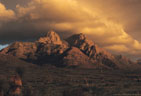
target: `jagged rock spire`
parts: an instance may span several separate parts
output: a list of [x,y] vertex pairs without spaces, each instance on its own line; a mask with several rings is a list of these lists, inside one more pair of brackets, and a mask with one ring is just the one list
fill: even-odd
[[67,38],[67,43],[68,41],[70,45],[73,46],[79,47],[85,43],[88,43],[85,45],[94,45],[94,42],[90,40],[88,40],[86,36],[82,33],[78,34],[77,34],[70,36],[72,37]]
[[80,33],[81,34],[77,34],[73,35],[67,39],[67,43],[68,41],[70,45],[73,46],[77,47],[83,51],[84,53],[85,51],[85,55],[86,54],[90,57],[94,57],[94,56],[96,52],[95,46],[94,42],[86,38],[86,36],[84,34]]
[[102,55],[105,56],[109,58],[113,58],[112,54],[111,54],[103,49],[98,47],[98,45],[96,45],[93,41],[88,39],[83,33],[79,33],[81,34],[77,34],[73,35],[67,39],[67,42],[72,46],[73,46],[77,47],[81,50],[88,56],[92,58],[96,59],[96,55],[100,54],[104,54]]
[[49,31],[44,37],[39,38],[38,42],[48,44],[55,44],[59,45],[62,44],[62,40],[61,40],[59,35],[55,32],[53,30]]

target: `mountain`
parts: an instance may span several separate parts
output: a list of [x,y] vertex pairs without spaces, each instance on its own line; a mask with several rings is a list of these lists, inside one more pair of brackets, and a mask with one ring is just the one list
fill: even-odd
[[40,65],[45,64],[51,64],[60,67],[64,66],[69,67],[74,67],[93,68],[101,68],[116,69],[129,68],[134,66],[137,65],[130,60],[123,56],[118,56],[113,55],[105,50],[101,48],[91,40],[90,40],[83,34],[82,33],[73,35],[66,39],[67,40],[62,40],[59,35],[55,32],[54,31],[50,31],[44,36],[39,38],[37,41],[33,42],[16,42],[7,47],[0,51],[0,54],[11,55],[16,57],[27,62],[29,62]]

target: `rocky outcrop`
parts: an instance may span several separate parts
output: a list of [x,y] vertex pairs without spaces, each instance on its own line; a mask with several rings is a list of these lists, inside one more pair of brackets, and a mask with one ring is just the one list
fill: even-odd
[[69,41],[70,46],[74,46],[78,48],[83,52],[90,58],[109,67],[112,67],[117,68],[116,63],[115,65],[114,59],[115,59],[113,55],[103,49],[98,47],[98,45],[97,45],[92,41],[86,38],[86,36],[84,34],[80,33],[81,34],[77,34],[72,36],[67,39],[66,39],[68,43]]
[[132,61],[126,57],[121,55],[115,55],[115,57],[114,61],[115,61],[117,66],[121,69],[136,69],[137,65],[138,67],[140,66],[136,63]]
[[39,38],[39,40],[37,42],[45,44],[49,44],[60,45],[63,43],[60,37],[57,33],[53,31],[49,31],[44,37]]
[[30,57],[30,56],[34,56],[37,49],[37,47],[35,43],[29,42],[16,42],[12,44],[6,48],[1,51],[2,54],[7,54],[15,56],[19,58],[26,59]]
[[59,35],[55,32],[53,31],[48,32],[44,37],[42,37],[37,41],[36,42],[37,46],[37,50],[35,54],[36,54],[37,59],[38,60],[34,62],[38,63],[37,62],[41,64],[52,63],[53,65],[53,62],[56,66],[59,62],[60,64],[60,57],[69,47],[68,48],[68,43],[60,39]]
[[8,95],[6,96],[21,96],[22,92],[22,82],[21,78],[17,75],[13,76],[12,76],[9,82],[10,86],[8,93]]
[[87,38],[86,37],[84,34],[80,33],[81,34],[77,34],[72,36],[67,39],[66,38],[67,42],[69,42],[70,45],[73,46],[77,47],[81,50],[87,55],[91,58],[96,59],[96,55],[100,54],[108,58],[112,58],[111,59],[113,58],[112,54],[111,54],[103,49],[98,47],[95,43]]
[[[16,42],[12,44],[6,48],[2,50],[1,51],[0,53],[2,54],[6,54],[15,56],[23,60],[25,60],[31,62],[38,63],[40,62],[41,64],[41,61],[45,63],[46,62],[51,59],[47,57],[53,56],[53,57],[50,58],[55,58],[54,56],[57,56],[62,54],[68,47],[68,46],[67,42],[64,41],[60,39],[59,35],[53,31],[51,31],[47,33],[44,37],[40,37],[39,40],[38,40],[34,42]],[[55,59],[51,60],[54,61],[54,60]]]
[[94,57],[96,52],[95,46],[93,42],[87,39],[86,36],[81,33],[82,34],[77,34],[72,36],[67,39],[66,38],[67,42],[71,45],[69,46],[73,46],[77,47],[90,57]]
[[59,55],[63,53],[68,47],[68,46],[67,42],[66,42],[62,40],[61,39],[59,35],[55,32],[54,31],[50,31],[43,37],[39,38],[38,42],[37,40],[36,42],[38,46],[37,46],[38,48],[37,52],[38,54],[47,55]]

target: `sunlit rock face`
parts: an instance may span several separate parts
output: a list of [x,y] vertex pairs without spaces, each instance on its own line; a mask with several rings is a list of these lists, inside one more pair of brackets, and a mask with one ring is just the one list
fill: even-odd
[[57,33],[53,31],[49,31],[45,36],[38,38],[40,39],[34,42],[16,42],[12,44],[6,48],[2,50],[1,51],[0,53],[5,54],[7,54],[12,55],[24,60],[32,62],[33,60],[36,64],[38,60],[39,61],[43,61],[39,63],[45,62],[44,63],[49,61],[51,61],[49,60],[55,61],[56,56],[58,56],[64,53],[65,49],[66,51],[68,47],[68,43],[62,40],[61,40],[60,36]]
[[82,34],[77,34],[72,36],[67,39],[67,43],[68,41],[70,45],[73,46],[77,47],[81,50],[87,55],[91,58],[94,58],[92,59],[96,58],[96,55],[101,54],[102,54],[109,58],[113,58],[113,56],[108,52],[103,49],[98,47],[95,43],[87,38],[86,37],[85,35],[81,33]]
[[96,44],[92,41],[90,40],[83,34],[82,33],[73,35],[66,39],[67,40],[62,40],[59,35],[55,32],[54,31],[50,31],[44,36],[39,38],[37,41],[33,42],[16,42],[5,48],[0,52],[2,54],[6,54],[15,56],[23,60],[37,64],[49,64],[47,63],[53,64],[59,66],[76,66],[88,68],[96,68],[100,66],[106,68],[113,68],[117,69],[123,67],[123,66],[126,67],[134,64],[130,60],[125,57],[121,56],[122,57],[112,55],[112,54],[101,48]]
[[93,57],[95,55],[96,51],[94,43],[86,38],[86,36],[82,34],[77,34],[75,35],[74,35],[68,38],[67,41],[68,43],[69,41],[70,46],[74,46],[79,48],[81,50],[85,52],[85,55],[86,53],[89,57]]
[[98,45],[97,45],[92,41],[88,39],[85,35],[81,33],[82,34],[76,34],[72,36],[67,39],[67,42],[69,42],[70,46],[74,46],[78,48],[83,52],[90,58],[98,62],[108,66],[110,67],[114,67],[117,68],[115,62],[113,60],[115,59],[113,55],[103,49],[98,47]]
[[45,44],[49,44],[60,45],[62,44],[62,41],[60,37],[57,33],[53,31],[49,31],[44,37],[39,38],[39,40],[37,42]]
[[59,35],[55,32],[54,31],[50,31],[43,37],[42,37],[37,41],[38,47],[37,53],[44,55],[59,55],[63,53],[68,47],[68,46],[67,42],[66,42],[62,40],[61,39]]
[[6,54],[12,55],[23,59],[27,59],[29,56],[33,55],[34,56],[37,49],[37,45],[35,43],[29,42],[16,42],[12,44],[6,48],[1,51],[1,53]]

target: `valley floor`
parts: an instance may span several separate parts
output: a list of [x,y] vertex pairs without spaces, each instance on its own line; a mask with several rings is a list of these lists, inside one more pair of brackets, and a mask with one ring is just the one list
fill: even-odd
[[[23,78],[22,76],[23,86],[23,94],[28,94],[28,96],[126,96],[133,96],[131,95],[137,96],[141,96],[141,72],[133,72],[114,70],[104,70],[88,69],[68,68],[58,68],[51,66],[48,65],[44,66],[35,66],[33,65],[27,66],[24,64],[20,64],[24,66],[20,67],[24,70]],[[4,86],[5,90],[6,90],[8,80],[15,72],[14,72],[16,67],[19,67],[19,65],[9,66],[0,64],[0,81],[2,82],[3,79],[5,85]]]

